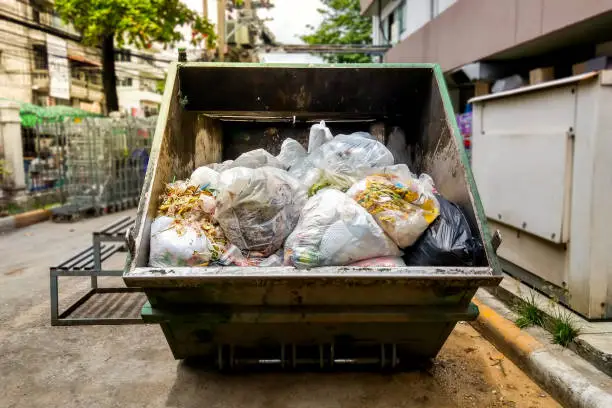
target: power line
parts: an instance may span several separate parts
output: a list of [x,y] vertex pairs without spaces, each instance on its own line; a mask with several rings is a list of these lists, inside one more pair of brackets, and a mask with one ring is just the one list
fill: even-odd
[[[9,52],[4,51],[3,53],[17,59],[20,59],[25,62],[30,63],[32,62],[30,56]],[[37,72],[18,71],[20,72],[12,71],[3,73],[6,75],[12,75],[33,76],[41,74]],[[126,70],[120,67],[116,67],[115,71],[125,75],[120,76],[130,78],[135,76],[133,71]],[[147,78],[153,80],[159,80],[161,79],[155,78]],[[32,52],[26,50],[26,52]],[[96,85],[101,85],[100,83]]]
[[[31,57],[37,57],[36,51],[32,48],[18,46],[14,44],[6,42],[7,41],[0,40],[0,43],[13,46],[18,50],[24,51],[28,55],[19,54],[15,52],[10,52],[14,50],[2,50],[5,55],[9,55],[13,57],[20,58],[25,61],[32,62]],[[129,74],[133,75],[135,74],[134,70],[116,65],[114,70],[123,74]],[[71,58],[63,55],[53,54],[47,52],[47,55],[50,55],[54,57],[65,59],[71,61]],[[103,69],[100,67],[93,68],[97,70]],[[36,74],[34,71],[30,74]]]
[[[0,38],[0,43],[4,43],[6,45],[28,52],[32,55],[36,56],[36,50],[32,47],[24,46],[15,44],[15,43],[4,41]],[[139,71],[138,68],[131,70],[128,68],[122,67],[119,65],[115,64],[116,70],[121,71],[125,73],[133,73],[133,71]],[[66,58],[70,60],[72,58],[56,54],[49,51],[53,49],[53,47],[47,47],[47,55],[54,56],[60,58]],[[10,31],[4,30],[0,27],[0,32],[11,34],[15,34]],[[150,67],[161,71],[164,68],[152,65]],[[148,67],[150,65],[144,65]]]
[[[7,10],[3,10],[0,13],[0,20],[3,20],[32,29],[54,35],[61,38],[70,40],[81,43],[82,39],[81,35],[76,35],[67,33],[63,30],[51,26],[45,25],[23,16],[11,12],[7,12],[13,16],[11,16],[6,14]],[[138,53],[133,50],[129,49],[131,55],[133,55],[143,59],[147,59],[156,62],[169,63],[173,62],[172,60],[160,59],[147,54]],[[124,50],[116,48],[115,53],[122,53]],[[100,47],[89,47],[100,50]]]

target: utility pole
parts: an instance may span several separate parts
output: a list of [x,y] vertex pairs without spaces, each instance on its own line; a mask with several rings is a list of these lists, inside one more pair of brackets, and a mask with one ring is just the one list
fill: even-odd
[[204,19],[208,19],[208,0],[202,0],[203,8],[203,17]]
[[226,0],[217,0],[217,17],[218,37],[217,41],[218,43],[219,57],[219,61],[224,62],[225,40],[225,16]]

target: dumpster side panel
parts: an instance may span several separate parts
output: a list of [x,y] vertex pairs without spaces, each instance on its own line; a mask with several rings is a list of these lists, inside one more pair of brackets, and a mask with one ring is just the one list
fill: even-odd
[[262,282],[258,285],[224,284],[212,284],[191,288],[150,288],[145,291],[154,307],[183,307],[190,310],[197,305],[230,305],[301,306],[326,305],[331,306],[342,305],[347,307],[361,305],[432,305],[467,304],[476,290],[476,286],[471,284],[468,288],[447,281],[432,285],[424,285],[417,282],[410,283],[382,281],[358,282],[314,282],[294,281],[286,282],[278,281]]
[[183,179],[189,176],[196,167],[213,162],[220,162],[222,158],[222,131],[220,121],[194,112],[183,112],[176,64],[170,66],[167,78],[164,95],[157,124],[150,158],[139,202],[135,226],[133,231],[136,255],[130,269],[148,264],[150,225],[156,215],[158,198],[162,193],[166,183],[176,179]]
[[[391,308],[354,310],[337,313],[321,311],[316,312],[292,313],[289,309],[282,314],[257,311],[232,314],[217,313],[213,311],[189,312],[177,312],[161,311],[146,304],[143,310],[143,318],[150,323],[161,323],[175,358],[198,357],[208,359],[219,367],[221,363],[216,358],[228,359],[234,363],[243,358],[286,360],[289,366],[296,357],[300,365],[333,365],[332,360],[344,357],[357,358],[367,348],[369,358],[378,357],[379,364],[395,355],[394,359],[404,360],[404,365],[410,365],[410,361],[426,359],[437,354],[458,320],[473,320],[477,315],[477,309],[474,305],[461,309],[454,308],[416,307],[400,310]],[[226,348],[225,357],[220,350]],[[382,349],[387,348],[387,357]]]
[[[390,115],[414,115],[417,122],[423,106],[417,102],[426,98],[434,64],[372,64],[330,65],[271,65],[186,63],[179,71],[181,94],[185,96],[185,110],[192,111],[238,113],[262,113],[269,117],[274,113],[282,112],[291,115],[307,114],[315,117],[332,113],[340,113],[344,116],[385,114]],[[222,92],[209,92],[214,83],[214,89],[222,89]]]
[[423,149],[421,170],[431,176],[435,181],[436,187],[445,198],[458,204],[470,218],[473,224],[474,232],[478,231],[485,247],[488,264],[491,268],[494,275],[501,277],[501,268],[491,244],[491,238],[486,216],[484,212],[464,146],[461,134],[457,126],[445,81],[440,68],[436,66],[432,80],[432,86],[424,114],[423,127],[421,135],[421,145]]
[[146,174],[139,202],[135,224],[127,241],[133,240],[134,244],[131,269],[139,265],[148,265],[149,241],[151,220],[155,217],[157,197],[161,194],[164,182],[170,178],[173,171],[173,163],[175,159],[172,155],[177,149],[169,145],[181,142],[179,137],[171,137],[176,134],[178,127],[177,122],[180,116],[180,104],[178,104],[179,91],[177,75],[177,66],[174,64],[169,67],[164,94],[155,132]]

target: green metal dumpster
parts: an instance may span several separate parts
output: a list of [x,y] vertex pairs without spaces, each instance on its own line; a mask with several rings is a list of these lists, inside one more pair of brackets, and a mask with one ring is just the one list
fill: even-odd
[[[350,364],[369,364],[382,368],[407,367],[435,357],[457,322],[476,318],[478,310],[470,301],[479,286],[496,286],[501,280],[501,273],[440,68],[431,64],[292,65],[182,63],[171,65],[134,229],[127,235],[132,260],[123,277],[127,286],[144,288],[148,301],[141,313],[146,322],[160,324],[175,359],[196,358],[222,369],[253,364],[291,368],[300,367],[327,368]],[[363,130],[371,131],[381,140],[394,125],[402,128],[407,136],[409,166],[414,172],[431,174],[441,195],[463,207],[485,247],[487,255],[475,267],[327,267],[299,270],[289,267],[256,268],[236,267],[153,268],[148,266],[150,228],[165,182],[188,177],[197,166],[237,157],[241,153],[261,146],[275,155],[285,137],[305,142],[311,123],[324,119],[334,132]]]

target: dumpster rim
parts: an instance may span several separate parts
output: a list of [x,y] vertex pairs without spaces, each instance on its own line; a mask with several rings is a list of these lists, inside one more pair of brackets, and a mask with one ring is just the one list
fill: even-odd
[[452,266],[426,267],[419,266],[385,267],[337,266],[329,266],[306,269],[299,269],[291,266],[265,267],[216,266],[208,267],[168,267],[164,268],[147,266],[149,267],[137,267],[125,273],[123,277],[170,277],[221,279],[225,278],[240,279],[268,279],[275,278],[290,279],[321,278],[336,279],[340,278],[347,279],[409,279],[437,277],[442,278],[452,278],[497,277],[490,266],[475,267],[456,267]]

